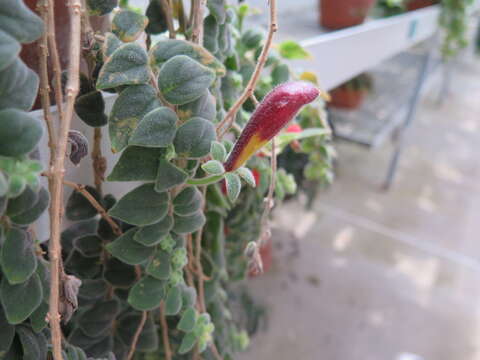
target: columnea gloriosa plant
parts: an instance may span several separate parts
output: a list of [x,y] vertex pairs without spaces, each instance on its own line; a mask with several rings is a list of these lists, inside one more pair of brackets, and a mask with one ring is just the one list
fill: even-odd
[[[0,9],[0,260],[0,359],[139,359],[231,359],[248,345],[248,332],[231,307],[235,291],[230,284],[262,269],[261,247],[269,237],[269,215],[273,204],[298,190],[293,174],[276,166],[276,156],[286,150],[305,158],[302,177],[322,183],[331,181],[332,152],[320,94],[314,73],[296,75],[283,61],[308,55],[297,43],[280,44],[278,53],[270,51],[276,27],[276,0],[269,0],[270,25],[266,36],[262,31],[244,28],[249,6],[229,7],[225,0],[192,0],[188,15],[182,0],[151,0],[144,14],[128,5],[128,1],[104,0],[68,1],[68,68],[62,69],[63,49],[57,45],[55,21],[62,22],[53,0],[38,0],[30,10],[21,0],[5,0]],[[67,161],[84,168],[87,154],[92,157],[92,186],[65,179]],[[19,58],[23,43],[39,51],[35,72]],[[107,193],[111,182],[123,182],[123,196]],[[105,143],[119,157],[109,165],[101,145]],[[107,31],[94,30],[100,16],[110,20]],[[37,95],[43,109],[32,112]],[[293,120],[295,130],[282,130]]]

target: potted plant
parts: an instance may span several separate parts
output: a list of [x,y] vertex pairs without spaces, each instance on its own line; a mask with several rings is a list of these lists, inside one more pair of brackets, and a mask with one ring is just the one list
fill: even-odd
[[375,3],[375,0],[319,0],[320,19],[319,17],[320,25],[328,29],[339,29],[361,24],[363,23],[367,15]]
[[[41,18],[27,8],[22,0],[4,0],[2,15],[10,21],[0,21],[0,81],[3,85],[0,101],[0,320],[0,357],[8,359],[107,359],[111,360],[231,358],[248,344],[248,336],[231,315],[234,308],[228,293],[235,274],[244,279],[250,267],[261,269],[262,250],[269,237],[269,218],[272,206],[297,188],[292,176],[276,166],[276,155],[291,142],[323,133],[323,129],[309,128],[293,133],[280,133],[303,106],[319,97],[319,86],[296,79],[282,58],[304,56],[297,44],[283,45],[280,57],[269,53],[276,27],[276,0],[270,0],[271,22],[267,35],[242,28],[243,20],[250,12],[247,6],[231,7],[223,0],[207,1],[208,15],[203,1],[196,1],[190,17],[178,1],[151,1],[145,13],[117,7],[117,0],[68,0],[68,71],[62,73],[61,61],[55,49],[57,31],[52,31],[57,9],[47,0],[38,3]],[[21,45],[37,41],[38,69],[35,74],[19,57]],[[105,33],[93,31],[87,15],[110,14],[112,23]],[[81,183],[69,172],[68,160],[91,176],[92,185]],[[121,183],[124,191],[109,193],[108,183]],[[43,109],[30,113],[38,93]],[[267,147],[265,157],[252,156],[263,147]],[[113,151],[119,156],[106,159],[105,151]],[[111,110],[107,105],[104,92],[110,92]],[[44,214],[49,217],[48,225],[38,219]],[[225,194],[221,192],[220,181],[225,181]],[[243,106],[246,100],[254,98],[249,106]],[[261,173],[258,184],[254,169]],[[49,86],[51,77],[58,86]],[[39,234],[48,227],[46,237]],[[50,68],[47,59],[55,58]]]
[[337,87],[330,92],[331,98],[329,105],[333,107],[348,109],[352,110],[358,108],[362,103],[365,97],[372,88],[372,79],[370,75],[366,73],[362,73]]

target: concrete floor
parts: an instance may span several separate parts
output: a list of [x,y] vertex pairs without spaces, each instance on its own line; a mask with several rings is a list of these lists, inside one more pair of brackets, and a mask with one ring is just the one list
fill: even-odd
[[437,106],[435,90],[425,94],[410,136],[393,188],[388,193],[380,190],[391,152],[390,145],[371,151],[349,143],[337,143],[338,157],[337,179],[329,190],[319,195],[312,211],[305,212],[300,202],[288,203],[276,216],[274,266],[270,272],[249,282],[249,288],[254,298],[267,307],[268,326],[253,338],[251,349],[238,358],[256,360],[480,360],[480,174],[480,60],[467,56],[456,68],[451,94],[442,106]]

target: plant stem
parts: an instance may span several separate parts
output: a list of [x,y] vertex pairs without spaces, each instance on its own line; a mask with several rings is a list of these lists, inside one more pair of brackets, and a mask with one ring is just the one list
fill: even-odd
[[[201,312],[206,312],[206,309],[204,295],[204,281],[203,268],[201,262],[202,244],[201,244],[203,232],[203,228],[199,229],[195,235],[195,251],[196,249],[195,263],[196,271],[198,279],[198,304]],[[206,188],[204,185],[201,189],[203,198],[205,199],[206,193]]]
[[220,175],[216,175],[208,176],[201,178],[192,178],[187,180],[187,184],[192,185],[207,185],[215,183],[223,179],[224,178],[224,174]]
[[54,80],[55,85],[54,86],[56,103],[59,116],[60,122],[63,122],[63,99],[61,79],[61,72],[62,72],[58,50],[56,40],[55,20],[54,7],[54,0],[45,0],[49,2],[48,3],[47,16],[48,14],[47,31],[47,35],[50,52],[50,56],[52,61]]
[[[55,157],[56,139],[55,129],[50,109],[51,103],[47,61],[48,57],[48,37],[47,32],[44,32],[41,39],[38,44],[39,56],[39,69],[40,85],[39,92],[41,96],[41,100],[45,122],[47,127],[49,141],[48,145],[50,149],[50,166],[52,166],[52,160]],[[43,0],[38,5],[38,9],[44,22],[48,27],[48,0]]]
[[172,358],[172,353],[170,345],[168,330],[168,325],[166,320],[165,311],[165,305],[164,301],[162,301],[160,307],[160,321],[162,329],[162,338],[164,347],[165,359],[166,360],[171,360]]
[[107,222],[111,227],[114,233],[118,236],[122,235],[122,231],[116,222],[109,216],[107,212],[90,193],[86,190],[85,186],[66,180],[62,182],[67,186],[71,187],[76,191],[82,194],[91,204]]
[[[270,230],[268,222],[268,218],[270,213],[270,211],[273,207],[273,197],[275,188],[276,180],[277,160],[276,158],[277,156],[275,151],[273,151],[271,157],[271,174],[269,187],[266,199],[265,200],[265,207],[261,219],[261,230],[259,240],[259,245],[262,245],[262,242],[270,237]],[[275,149],[275,137],[271,141],[272,145],[272,149]]]
[[203,41],[203,21],[204,9],[206,0],[193,0],[194,9],[193,18],[192,42],[200,45]]
[[[63,273],[61,266],[61,244],[60,239],[61,225],[61,221],[63,210],[63,183],[65,171],[65,161],[68,139],[68,134],[73,114],[73,108],[75,99],[79,89],[80,43],[81,22],[80,17],[82,8],[79,0],[70,0],[69,4],[70,22],[71,29],[70,40],[68,78],[66,89],[67,101],[63,119],[62,119],[58,136],[55,157],[49,179],[51,182],[51,206],[49,254],[50,260],[51,280],[49,306],[49,318],[51,333],[53,353],[54,360],[63,360],[61,347],[62,337],[60,324],[59,303],[60,277]],[[50,0],[49,15],[53,15],[53,8],[52,1]],[[49,32],[53,31],[52,24],[52,19],[49,18]],[[56,87],[55,94],[61,92],[61,88]],[[60,111],[62,102],[56,104]]]
[[133,338],[129,352],[127,356],[127,360],[131,360],[133,358],[136,348],[137,343],[139,338],[147,319],[147,311],[143,311],[142,314],[141,320],[135,333]]
[[217,126],[217,134],[220,140],[231,127],[234,121],[237,112],[246,100],[254,95],[254,91],[268,56],[269,51],[271,47],[274,35],[278,28],[277,25],[277,19],[276,0],[269,0],[270,8],[270,23],[268,33],[256,66],[254,71],[243,93],[229,110],[225,117]]
[[173,13],[172,8],[169,1],[167,0],[158,0],[160,1],[160,5],[166,17],[166,20],[169,33],[169,37],[170,39],[174,39],[176,38],[176,34],[173,21]]
[[102,184],[104,180],[104,177],[106,169],[106,159],[102,155],[101,147],[102,133],[102,128],[94,128],[94,139],[92,152],[91,154],[94,173],[94,181],[96,189],[102,195]]

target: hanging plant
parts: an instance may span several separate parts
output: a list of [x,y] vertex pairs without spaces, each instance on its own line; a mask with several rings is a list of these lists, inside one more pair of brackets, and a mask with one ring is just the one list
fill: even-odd
[[[306,140],[320,139],[322,146],[328,146],[329,129],[319,118],[322,92],[311,78],[297,79],[282,59],[309,56],[296,42],[280,43],[278,56],[269,52],[276,29],[276,0],[270,0],[270,24],[268,33],[242,27],[249,10],[247,6],[231,7],[222,0],[194,1],[191,15],[186,14],[181,0],[152,0],[144,15],[123,0],[119,9],[115,0],[70,0],[70,62],[67,72],[60,71],[54,31],[55,15],[51,0],[39,0],[40,18],[26,8],[21,0],[10,0],[0,12],[0,72],[2,94],[0,106],[0,359],[196,359],[228,359],[248,345],[248,336],[231,315],[231,301],[227,295],[231,283],[263,268],[259,249],[270,236],[269,217],[273,203],[296,191],[295,179],[283,169],[276,170],[276,156],[292,144],[300,148]],[[77,166],[89,152],[93,161],[92,186],[65,180],[66,158]],[[44,126],[28,112],[39,92],[51,159],[41,162],[36,157]],[[39,77],[19,60],[20,44],[39,39]],[[304,105],[314,102],[317,112],[312,115],[312,122],[296,132],[284,131]],[[34,224],[49,207],[50,237],[44,244],[37,239]],[[93,32],[89,16],[111,15],[111,29],[103,34]],[[120,198],[104,192],[104,182],[124,182],[129,190]],[[102,141],[108,141],[112,152],[120,154],[110,173],[101,150]],[[71,126],[74,113],[95,132],[92,141]],[[104,93],[114,93],[113,107],[107,115]],[[56,98],[58,118],[51,113],[52,95]],[[40,186],[42,175],[48,182],[48,188]],[[56,92],[49,92],[50,76]],[[79,71],[82,56],[86,67]],[[68,226],[62,224],[64,215],[69,221]],[[64,187],[73,189],[68,197]],[[300,118],[310,118],[303,111]]]

